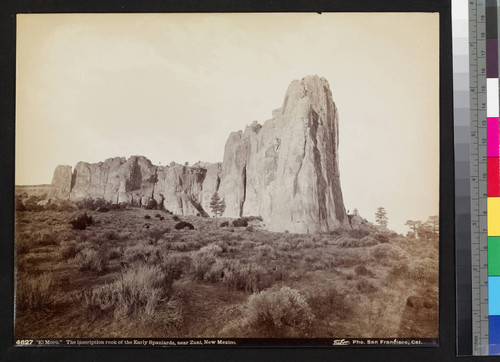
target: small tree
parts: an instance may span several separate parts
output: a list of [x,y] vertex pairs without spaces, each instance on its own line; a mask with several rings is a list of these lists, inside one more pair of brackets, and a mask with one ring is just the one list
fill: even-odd
[[417,229],[417,233],[419,237],[419,238],[426,239],[437,239],[439,235],[439,220],[438,216],[430,216],[427,221],[423,223],[419,223],[419,227]]
[[378,207],[376,212],[375,215],[376,222],[380,225],[384,227],[387,227],[388,223],[388,219],[386,210],[382,207]]
[[353,215],[358,216],[359,214],[359,212],[357,208],[356,207],[353,211]]
[[426,225],[427,223],[429,229],[433,236],[437,237],[439,234],[439,217],[437,216],[430,216],[426,222]]
[[406,225],[410,227],[413,237],[416,238],[417,234],[417,230],[419,226],[419,221],[407,220],[405,224]]
[[210,206],[214,215],[217,217],[222,216],[225,210],[226,204],[225,206],[225,202],[222,198],[222,201],[219,196],[217,190],[213,195],[211,199]]

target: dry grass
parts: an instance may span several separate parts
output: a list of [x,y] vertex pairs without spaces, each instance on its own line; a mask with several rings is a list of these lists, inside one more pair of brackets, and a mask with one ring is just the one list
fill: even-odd
[[56,304],[57,300],[54,293],[54,284],[52,276],[47,273],[45,273],[38,276],[32,276],[26,275],[19,276],[16,286],[17,298],[18,302],[16,307],[23,311],[40,311],[51,308]]
[[[249,227],[220,227],[221,222],[233,220],[184,216],[178,217],[161,212],[162,219],[156,216],[157,210],[133,209],[86,212],[95,221],[83,230],[73,230],[69,222],[78,218],[82,211],[67,211],[18,212],[16,216],[17,292],[16,336],[140,337],[324,337],[437,337],[438,242],[434,240],[415,240],[373,228],[361,230],[339,230],[326,234],[300,234],[267,232],[261,229],[258,220],[249,220]],[[36,322],[29,317],[30,311],[50,309],[57,304],[58,310]],[[194,224],[194,230],[174,230],[179,220]],[[144,227],[146,214],[150,216],[148,229]]]

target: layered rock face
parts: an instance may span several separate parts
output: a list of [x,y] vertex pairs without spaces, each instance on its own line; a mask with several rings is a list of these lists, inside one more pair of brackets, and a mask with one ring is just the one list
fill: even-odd
[[254,215],[262,216],[268,228],[275,231],[306,232],[326,231],[341,227],[349,227],[349,222],[346,214],[341,191],[338,161],[338,114],[327,80],[315,76],[310,76],[294,81],[288,87],[282,108],[274,111],[272,119],[265,122],[262,126],[255,122],[246,128],[244,132],[239,131],[231,134],[226,144],[222,169],[223,176],[219,194],[226,200],[226,211],[224,215],[234,217]]
[[210,198],[219,188],[221,173],[221,164],[206,164],[189,167],[173,163],[169,166],[154,166],[150,160],[142,156],[133,156],[128,159],[121,157],[107,159],[103,162],[95,163],[78,162],[72,174],[70,166],[58,166],[54,172],[54,176],[49,197],[54,198],[77,200],[87,198],[100,198],[113,203],[126,203],[137,206],[145,205],[153,198],[168,209],[177,214],[194,215],[198,214],[206,216],[209,211]]
[[231,133],[225,145],[223,163],[212,164],[200,162],[190,167],[173,163],[168,166],[155,166],[145,157],[133,156],[128,159],[119,157],[92,164],[80,161],[71,174],[71,166],[58,166],[54,173],[51,196],[75,200],[83,198],[101,198],[114,203],[125,202],[140,207],[153,198],[176,214],[203,215],[212,214],[209,206],[212,195],[217,191],[227,204],[224,216],[232,217],[251,216],[262,216],[267,228],[274,231],[307,232],[327,231],[340,227],[351,227],[346,214],[341,191],[338,158],[338,114],[327,80],[314,76],[309,76],[292,82],[287,90],[282,108],[275,110],[272,118],[261,125],[255,122],[242,131]]

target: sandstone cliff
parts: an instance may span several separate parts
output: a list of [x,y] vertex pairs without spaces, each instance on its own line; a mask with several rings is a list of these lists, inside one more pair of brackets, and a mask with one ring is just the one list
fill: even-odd
[[305,232],[327,231],[340,227],[351,228],[343,205],[338,160],[338,114],[327,80],[314,76],[308,76],[300,80],[293,81],[288,88],[282,107],[273,112],[273,117],[262,125],[255,122],[240,131],[231,133],[225,145],[223,163],[210,164],[201,162],[188,166],[172,163],[168,166],[155,166],[144,156],[133,156],[128,159],[121,157],[111,158],[95,164],[79,162],[71,174],[71,166],[58,166],[55,170],[51,188],[50,197],[76,200],[84,198],[101,198],[114,203],[123,202],[138,206],[146,204],[153,198],[176,214],[190,214],[211,215],[210,199],[217,190],[226,203],[225,216],[233,217],[250,216],[262,216],[268,229],[276,231]]
[[71,166],[58,165],[54,172],[50,190],[48,194],[48,198],[60,198],[65,199],[69,198],[71,187],[72,170]]
[[226,211],[224,215],[234,217],[254,215],[261,215],[271,231],[311,232],[331,230],[340,227],[350,227],[343,203],[338,162],[338,114],[327,80],[314,76],[309,76],[299,80],[293,81],[288,88],[282,108],[274,111],[272,119],[265,122],[262,126],[255,122],[246,128],[244,132],[239,131],[231,134],[226,144],[223,163],[223,172],[220,194],[226,201]]
[[[221,174],[221,164],[201,163],[191,167],[173,163],[169,166],[154,166],[150,160],[142,156],[133,156],[128,159],[121,157],[111,158],[101,162],[92,164],[84,162],[78,162],[72,174],[70,166],[58,166],[55,171],[50,197],[75,200],[87,198],[100,198],[113,203],[126,203],[137,206],[145,205],[153,198],[174,213],[193,215],[208,215],[210,198],[219,187]],[[68,192],[57,191],[63,190]]]

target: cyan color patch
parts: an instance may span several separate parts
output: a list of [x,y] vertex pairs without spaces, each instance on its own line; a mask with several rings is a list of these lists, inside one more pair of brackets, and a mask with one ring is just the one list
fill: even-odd
[[488,308],[490,316],[500,316],[500,276],[489,276],[488,279]]

